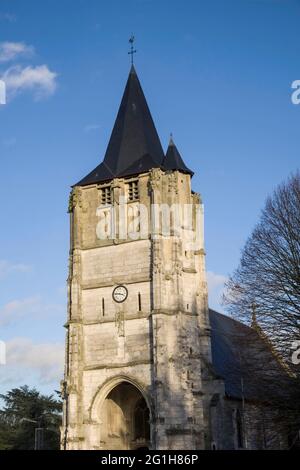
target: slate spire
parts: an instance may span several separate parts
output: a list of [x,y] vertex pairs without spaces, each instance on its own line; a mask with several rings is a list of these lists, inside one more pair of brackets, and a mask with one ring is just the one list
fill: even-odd
[[171,133],[169,144],[166,155],[164,159],[163,164],[164,169],[169,170],[177,170],[192,175],[194,174],[185,164],[173,140],[173,137]]
[[132,65],[120,106],[103,162],[76,185],[86,185],[108,180],[118,177],[132,175],[147,171],[153,168],[161,167],[164,159],[164,153],[149,109],[134,66]]

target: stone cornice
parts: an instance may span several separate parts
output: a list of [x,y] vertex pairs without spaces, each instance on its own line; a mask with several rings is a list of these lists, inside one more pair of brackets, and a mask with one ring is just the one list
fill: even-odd
[[150,360],[139,360],[122,363],[115,363],[97,364],[89,366],[85,366],[82,371],[89,371],[101,369],[110,369],[121,368],[130,367],[138,365],[147,365],[152,363],[153,362],[149,359]]
[[172,316],[176,315],[181,314],[188,316],[198,316],[198,313],[195,313],[184,310],[180,310],[176,309],[172,310],[164,309],[156,309],[151,312],[151,315],[165,315]]
[[[101,319],[92,321],[87,321],[71,320],[64,325],[65,329],[66,327],[67,329],[70,324],[79,324],[83,326],[98,325],[104,323],[115,323],[115,316],[114,316],[110,318],[105,318],[101,317]],[[129,317],[126,317],[126,311],[124,320],[127,321],[139,319],[144,319],[149,317],[151,313],[137,311],[138,312],[134,314]]]
[[123,283],[126,285],[137,284],[139,283],[150,282],[151,278],[150,275],[136,279],[132,280],[125,279],[127,280],[125,282],[123,278],[121,279],[115,278],[111,281],[95,282],[82,282],[81,285],[81,289],[84,290],[90,290],[105,287],[112,287],[119,284]]

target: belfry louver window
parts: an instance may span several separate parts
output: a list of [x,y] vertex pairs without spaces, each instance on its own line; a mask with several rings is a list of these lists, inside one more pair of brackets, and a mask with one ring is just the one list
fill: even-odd
[[111,187],[109,186],[105,187],[104,186],[101,190],[101,204],[104,205],[110,205],[112,201],[111,191]]
[[129,202],[135,201],[139,199],[139,193],[138,184],[138,180],[133,180],[135,181],[129,181],[131,182],[127,183],[127,197]]

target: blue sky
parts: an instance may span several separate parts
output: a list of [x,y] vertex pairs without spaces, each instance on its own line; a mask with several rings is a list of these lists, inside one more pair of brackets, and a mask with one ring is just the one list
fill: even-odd
[[299,166],[300,107],[291,103],[291,83],[300,78],[300,0],[210,0],[204,1],[114,0],[110,2],[95,0],[0,0],[0,77],[7,81],[8,103],[0,107],[1,216],[0,249],[0,339],[7,342],[9,364],[0,368],[0,391],[26,382],[48,392],[57,387],[61,369],[66,313],[65,281],[67,276],[69,234],[67,209],[69,188],[102,160],[129,71],[128,38],[133,31],[136,37],[136,68],[164,147],[171,132],[187,165],[194,170],[193,189],[203,195],[206,214],[205,223],[207,260],[211,306],[217,307],[223,281],[238,264],[241,249],[258,218],[266,197],[280,182]]

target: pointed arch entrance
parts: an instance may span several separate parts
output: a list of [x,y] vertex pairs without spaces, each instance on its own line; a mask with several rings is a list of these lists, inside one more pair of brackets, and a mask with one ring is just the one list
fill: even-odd
[[142,448],[149,448],[150,444],[150,415],[148,406],[144,397],[139,389],[131,383],[126,381],[122,381],[112,388],[103,401],[100,412],[101,426],[101,448],[112,450],[130,450]]

